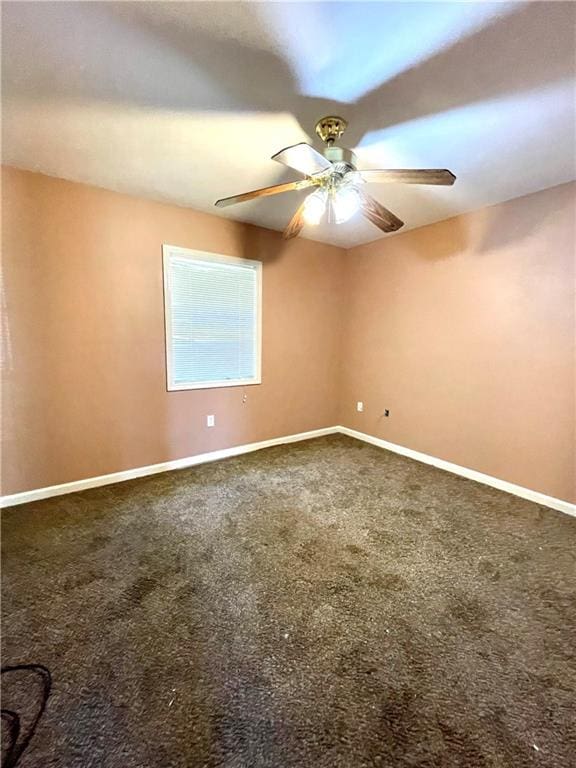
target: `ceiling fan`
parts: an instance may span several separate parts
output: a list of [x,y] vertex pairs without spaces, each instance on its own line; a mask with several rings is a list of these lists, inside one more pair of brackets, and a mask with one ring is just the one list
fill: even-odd
[[364,190],[363,186],[365,182],[441,185],[452,185],[457,178],[447,169],[423,169],[357,170],[355,154],[347,148],[334,146],[347,127],[347,122],[339,116],[327,116],[318,121],[314,129],[326,145],[322,155],[307,143],[300,143],[283,149],[270,158],[297,171],[306,177],[301,180],[272,186],[217,200],[215,206],[223,207],[261,197],[308,188],[315,188],[299,207],[284,231],[284,238],[289,239],[298,235],[305,224],[318,224],[327,210],[330,219],[336,223],[344,223],[360,210],[365,218],[386,233],[395,232],[405,224]]

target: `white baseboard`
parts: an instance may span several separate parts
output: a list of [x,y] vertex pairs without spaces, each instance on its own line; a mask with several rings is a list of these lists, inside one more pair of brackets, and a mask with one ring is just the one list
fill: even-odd
[[336,430],[341,433],[407,457],[433,466],[520,497],[536,503],[571,515],[576,516],[576,505],[518,485],[485,474],[420,452],[412,449],[389,442],[380,438],[339,425]]
[[330,427],[232,447],[152,465],[135,468],[105,475],[99,476],[0,497],[0,508],[23,504],[48,498],[155,474],[188,467],[219,460],[282,444],[300,441],[332,434],[338,432],[338,427]]
[[337,433],[341,433],[385,449],[495,488],[570,515],[576,516],[576,505],[544,494],[420,452],[343,426],[334,426],[219,450],[152,465],[33,490],[0,497],[0,508],[23,504],[48,498],[172,470],[180,469],[227,458],[278,445],[295,442]]

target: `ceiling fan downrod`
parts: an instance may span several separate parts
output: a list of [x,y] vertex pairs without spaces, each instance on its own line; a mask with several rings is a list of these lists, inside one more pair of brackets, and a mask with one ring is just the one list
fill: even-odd
[[347,121],[343,118],[338,116],[326,116],[318,121],[315,127],[315,132],[322,140],[326,145],[323,154],[326,159],[335,164],[345,164],[343,170],[356,170],[356,158],[353,152],[347,148],[335,146],[335,142],[340,138],[345,131],[348,125]]

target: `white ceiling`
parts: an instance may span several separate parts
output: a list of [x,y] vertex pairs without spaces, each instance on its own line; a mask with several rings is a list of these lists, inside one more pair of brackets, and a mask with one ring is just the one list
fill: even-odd
[[[454,188],[370,184],[370,191],[412,228],[568,181],[576,177],[574,3],[565,2],[533,3],[339,2],[299,3],[137,2],[6,2],[2,3],[3,163],[124,192],[167,201],[280,230],[286,225],[304,192],[291,193],[219,210],[212,206],[217,198],[298,177],[269,158],[281,148],[304,140],[319,146],[313,130],[318,117],[339,113],[351,123],[342,143],[356,150],[361,168],[448,167],[459,177]],[[384,235],[358,216],[346,224],[306,227],[305,236],[346,247],[379,238]]]

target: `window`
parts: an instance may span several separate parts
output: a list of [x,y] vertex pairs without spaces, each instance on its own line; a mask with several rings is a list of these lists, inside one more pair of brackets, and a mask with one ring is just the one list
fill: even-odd
[[256,384],[261,383],[261,262],[163,245],[165,305],[165,316],[168,390],[178,390]]

